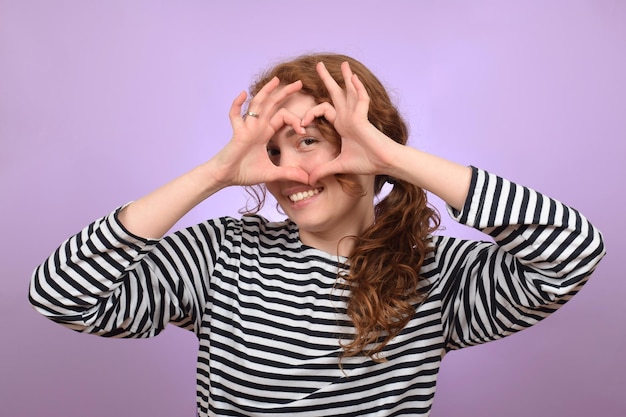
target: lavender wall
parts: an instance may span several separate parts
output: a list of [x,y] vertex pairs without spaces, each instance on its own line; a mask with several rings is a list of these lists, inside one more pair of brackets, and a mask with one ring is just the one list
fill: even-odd
[[[229,139],[228,107],[238,92],[247,87],[253,75],[277,60],[309,51],[330,50],[351,54],[368,64],[390,86],[412,127],[412,145],[467,164],[477,165],[545,192],[580,209],[603,230],[609,253],[586,288],[557,314],[535,327],[504,340],[450,354],[444,361],[433,416],[526,416],[613,417],[626,415],[624,351],[626,344],[623,266],[617,263],[625,250],[624,204],[626,113],[626,3],[619,0],[505,1],[280,1],[53,1],[0,0],[0,269],[0,415],[17,417],[194,416],[196,338],[174,327],[152,341],[108,340],[72,333],[33,313],[25,298],[31,270],[65,238],[95,218],[157,186],[208,158]],[[246,199],[239,190],[232,190],[193,211],[182,223],[187,225],[207,217],[236,213]],[[475,237],[474,233],[447,222],[448,232]]]

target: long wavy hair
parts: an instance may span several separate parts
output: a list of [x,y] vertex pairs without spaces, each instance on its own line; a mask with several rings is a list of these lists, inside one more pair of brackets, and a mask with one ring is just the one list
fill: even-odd
[[[390,182],[393,188],[377,202],[375,208],[375,222],[359,236],[350,236],[355,242],[354,248],[348,257],[349,271],[341,274],[337,284],[350,293],[345,310],[353,323],[356,333],[351,341],[341,343],[344,350],[342,357],[365,355],[376,361],[384,361],[378,355],[392,338],[398,335],[414,315],[416,305],[426,297],[419,290],[420,270],[426,256],[432,249],[429,243],[429,236],[439,227],[440,219],[438,212],[428,204],[425,190],[410,183],[384,176],[376,176],[373,193],[378,196],[386,182]],[[368,120],[388,137],[401,144],[406,144],[408,139],[408,128],[385,88],[375,75],[359,61],[341,54],[311,54],[278,64],[262,75],[249,89],[253,97],[272,77],[277,76],[283,85],[299,80],[303,82],[302,93],[312,96],[317,103],[332,102],[330,95],[315,69],[317,63],[322,61],[330,73],[340,86],[345,89],[340,66],[346,60],[364,85],[370,97]],[[341,137],[329,122],[320,117],[316,123],[325,137],[341,146]],[[362,190],[359,185],[338,174],[337,179],[348,194],[363,195],[370,190]],[[262,206],[265,192],[256,190],[257,209]]]

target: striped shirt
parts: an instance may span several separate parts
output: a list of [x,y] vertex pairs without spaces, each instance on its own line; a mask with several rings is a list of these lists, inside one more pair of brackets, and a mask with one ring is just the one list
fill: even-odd
[[433,251],[424,262],[420,287],[427,295],[406,327],[384,348],[380,364],[367,357],[343,358],[339,367],[340,342],[349,340],[355,333],[344,308],[348,293],[337,286],[338,270],[348,268],[347,260],[304,245],[299,238],[297,225],[289,221],[269,222],[260,216],[228,217],[209,220],[156,241],[133,236],[118,222],[117,211],[91,224],[62,244],[34,273],[30,289],[30,302],[41,314],[74,330],[110,337],[154,337],[169,323],[195,332],[200,341],[197,368],[197,404],[199,416],[358,416],[428,416],[433,400],[441,358],[448,351],[495,340],[531,326],[559,308],[577,292],[605,253],[601,235],[579,212],[530,189],[474,168],[469,196],[461,213],[450,209],[450,215],[459,222],[488,233],[496,243],[432,236]]

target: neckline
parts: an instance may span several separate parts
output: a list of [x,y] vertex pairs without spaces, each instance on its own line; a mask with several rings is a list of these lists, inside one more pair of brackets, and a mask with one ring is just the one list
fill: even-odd
[[298,225],[290,219],[286,217],[285,221],[288,225],[289,229],[292,231],[299,246],[299,250],[308,252],[313,254],[318,257],[323,258],[327,260],[339,263],[347,266],[349,258],[345,256],[336,254],[332,254],[324,250],[305,244],[301,239],[300,235],[300,231]]

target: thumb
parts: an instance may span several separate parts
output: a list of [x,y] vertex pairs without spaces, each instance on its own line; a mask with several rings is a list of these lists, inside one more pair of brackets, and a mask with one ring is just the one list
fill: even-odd
[[307,172],[300,168],[296,167],[276,167],[274,171],[271,176],[273,177],[270,181],[284,180],[298,182],[304,184],[308,184],[310,180]]
[[342,173],[341,166],[337,161],[338,160],[334,160],[317,166],[309,173],[309,185],[315,185],[319,179],[332,175]]

